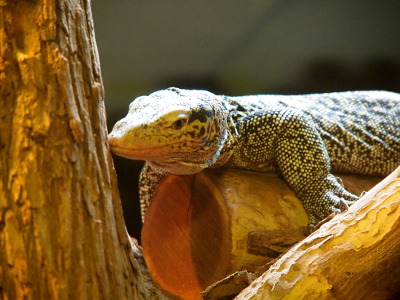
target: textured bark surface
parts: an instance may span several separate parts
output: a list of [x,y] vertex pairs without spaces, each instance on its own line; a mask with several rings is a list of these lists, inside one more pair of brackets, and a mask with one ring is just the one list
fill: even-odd
[[331,221],[325,224],[318,230],[296,245],[275,262],[266,272],[235,298],[236,300],[279,299],[378,299],[397,299],[400,294],[400,272],[398,267],[400,260],[400,167],[397,170],[381,182],[350,208],[348,212],[338,215]]
[[126,233],[112,162],[108,149],[103,99],[103,89],[89,0],[71,0],[11,1],[0,1],[0,221],[0,299],[165,299],[151,284],[146,271],[140,263],[141,255]]

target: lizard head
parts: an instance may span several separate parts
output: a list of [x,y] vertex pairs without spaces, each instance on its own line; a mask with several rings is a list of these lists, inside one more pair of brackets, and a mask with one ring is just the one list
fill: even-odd
[[145,160],[156,165],[160,168],[176,174],[188,174],[195,173],[215,162],[219,155],[219,149],[222,147],[227,134],[227,123],[223,105],[217,96],[207,91],[195,90],[186,90],[175,88],[170,88],[165,90],[158,91],[146,96],[139,97],[130,104],[127,116],[116,123],[109,136],[109,142],[111,149],[115,154],[128,158],[138,160]]

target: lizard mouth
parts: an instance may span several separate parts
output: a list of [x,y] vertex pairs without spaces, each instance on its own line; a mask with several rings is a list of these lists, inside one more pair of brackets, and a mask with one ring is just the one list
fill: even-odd
[[122,147],[117,146],[113,146],[110,144],[111,151],[115,154],[126,158],[137,160],[150,160],[165,155],[166,151],[165,151],[164,147],[150,147],[143,149],[124,148]]
[[[203,145],[197,141],[179,141],[166,144],[159,146],[150,145],[146,143],[141,144],[137,143],[135,148],[127,147],[118,142],[118,140],[111,137],[109,139],[109,144],[112,152],[117,155],[127,158],[137,160],[147,160],[152,161],[162,160],[164,161],[169,158],[175,154],[183,153],[194,152],[198,151]],[[186,146],[184,151],[180,150],[179,144]]]

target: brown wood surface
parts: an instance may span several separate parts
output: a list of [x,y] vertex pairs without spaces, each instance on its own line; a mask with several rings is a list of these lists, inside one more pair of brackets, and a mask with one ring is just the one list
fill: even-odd
[[333,220],[325,224],[318,230],[296,245],[280,258],[261,276],[235,298],[236,300],[295,299],[323,299],[364,300],[399,299],[400,293],[400,272],[398,267],[400,259],[400,167],[369,192],[345,213],[337,215]]
[[0,1],[0,277],[0,299],[18,300],[61,299],[166,299],[152,284],[142,264],[140,252],[130,240],[125,229],[115,174],[107,141],[107,131],[104,112],[103,89],[90,5],[90,1],[80,0],[50,1],[7,1]]
[[[221,197],[213,185],[202,176],[194,181],[197,176],[167,176],[158,190],[157,195],[164,195],[166,201],[156,201],[148,211],[147,216],[151,219],[156,218],[158,226],[152,226],[153,221],[145,223],[142,235],[142,244],[145,245],[144,253],[148,267],[156,282],[173,295],[177,295],[184,299],[191,299],[193,294],[199,295],[202,287],[221,278],[226,274],[228,262],[230,258],[230,254],[223,251],[230,246],[230,234],[226,225],[228,221],[228,215],[224,206],[220,206],[222,200],[215,201],[215,197]],[[199,270],[198,266],[203,266]]]
[[[156,282],[165,290],[181,299],[200,299],[200,292],[213,283],[249,264],[263,265],[277,255],[267,257],[248,253],[248,235],[252,230],[276,232],[283,229],[286,233],[292,232],[296,239],[306,231],[307,217],[300,202],[282,179],[275,174],[270,174],[230,169],[219,169],[217,170],[208,170],[198,174],[189,176],[168,176],[162,181],[148,209],[142,233],[143,253],[150,272]],[[353,192],[359,194],[375,185],[382,178],[375,178],[355,176],[341,176],[345,184]]]

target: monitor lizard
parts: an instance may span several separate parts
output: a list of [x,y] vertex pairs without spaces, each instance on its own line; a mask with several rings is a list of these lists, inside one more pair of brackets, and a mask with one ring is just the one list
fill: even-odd
[[140,177],[140,192],[142,218],[161,179],[168,174],[184,175],[197,173],[206,168],[226,167],[267,172],[280,172],[302,203],[309,218],[309,227],[312,232],[316,223],[333,213],[340,213],[360,197],[348,192],[330,171],[381,176],[387,175],[400,165],[400,94],[383,91],[361,91],[300,95],[259,95],[230,97],[201,90],[188,90],[172,87],[136,99],[130,104],[127,116],[116,123],[109,137],[110,148],[115,154],[132,159],[147,161]]

